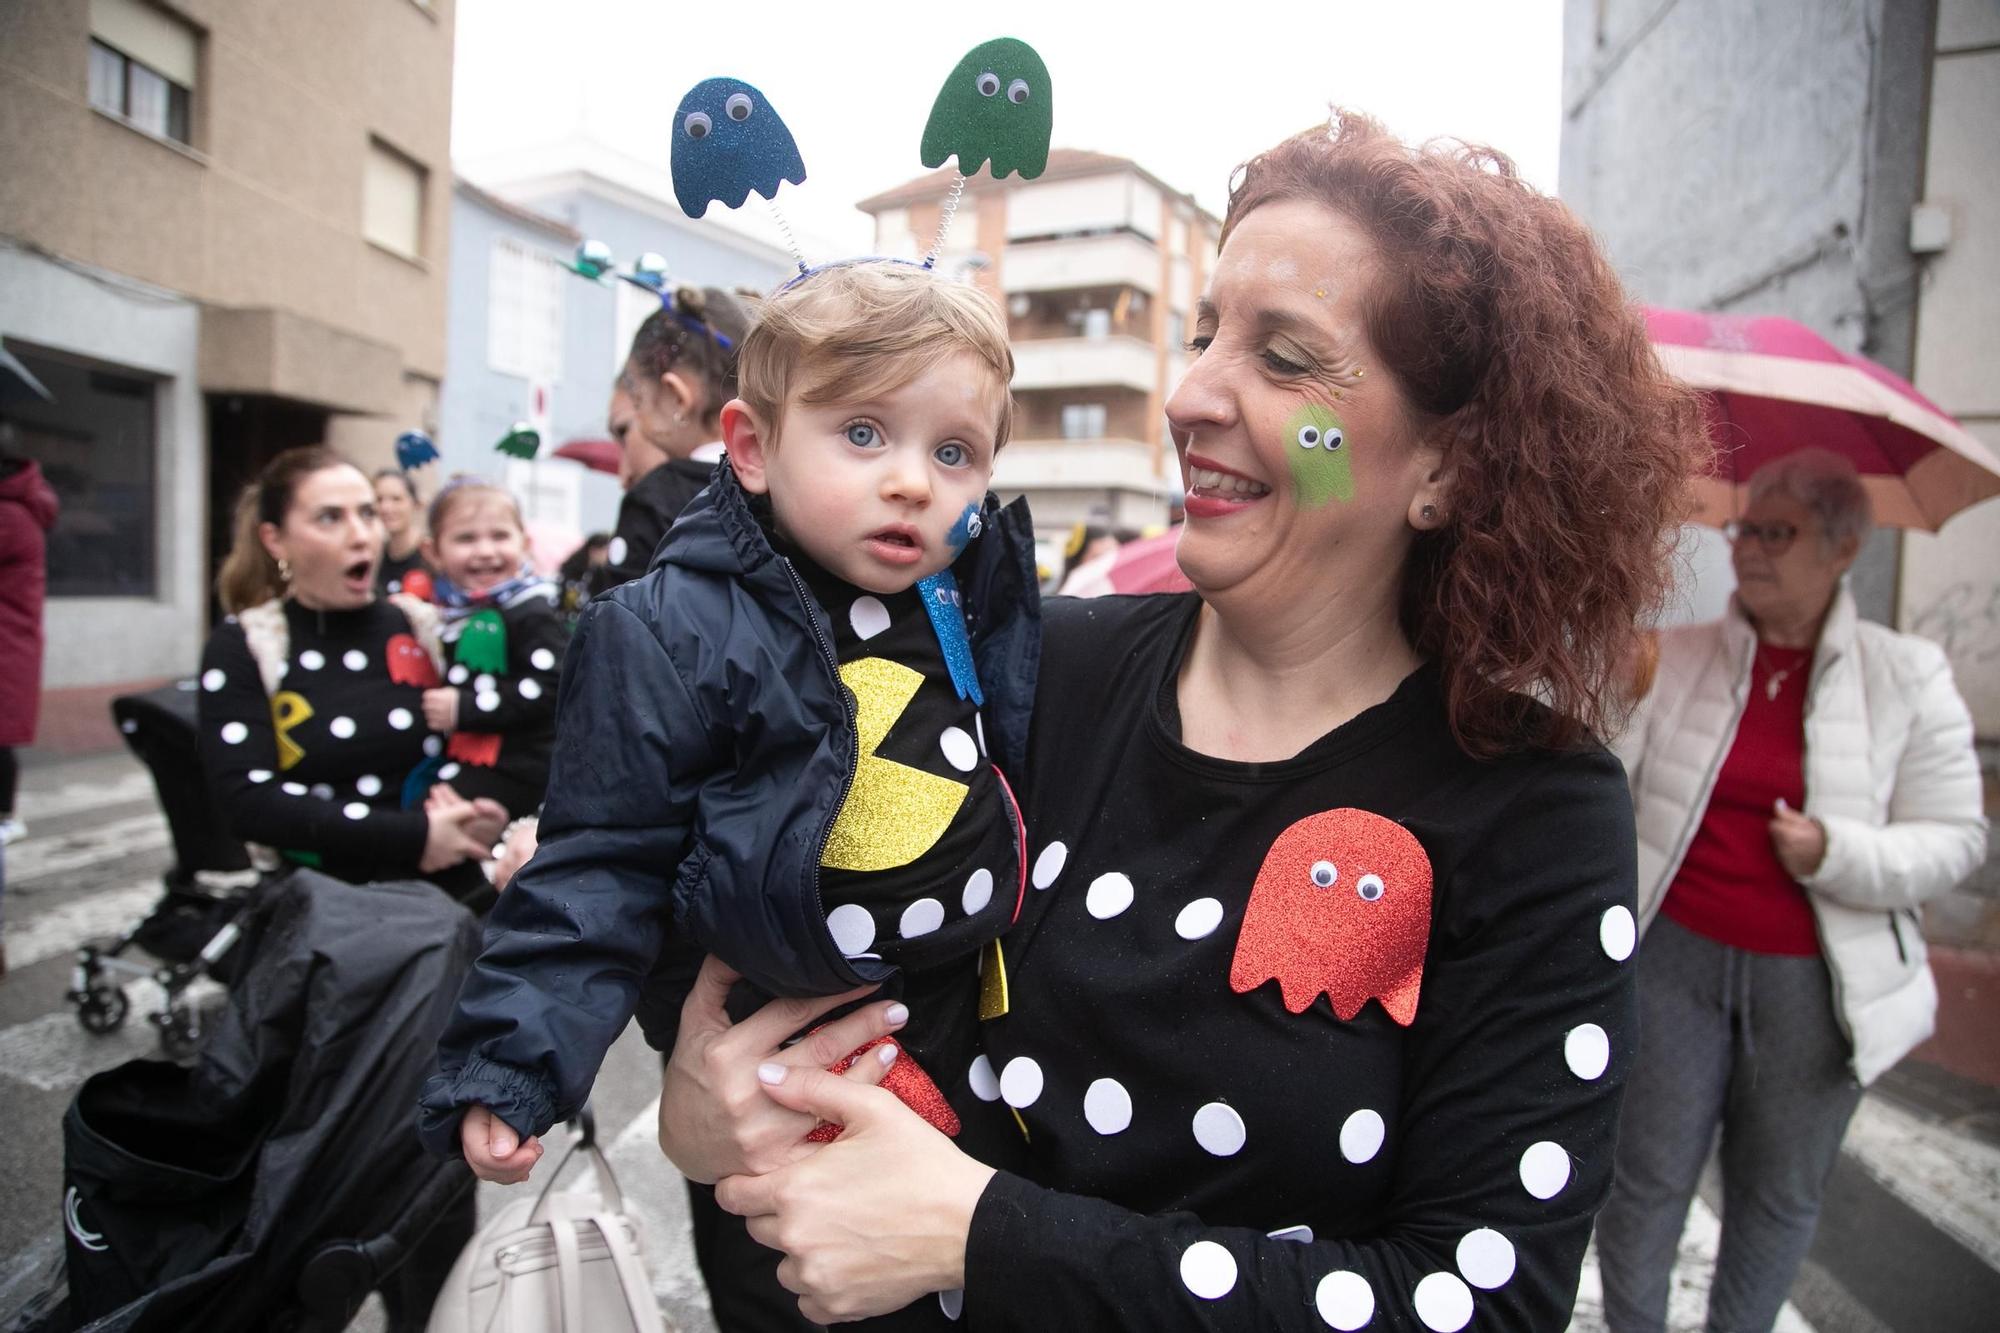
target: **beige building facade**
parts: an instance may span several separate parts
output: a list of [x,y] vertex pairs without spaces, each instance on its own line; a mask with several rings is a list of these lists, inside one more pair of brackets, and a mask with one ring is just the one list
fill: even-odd
[[41,461],[65,505],[51,540],[46,687],[93,686],[181,673],[192,667],[211,618],[207,584],[226,534],[233,495],[273,454],[291,445],[328,442],[368,465],[389,462],[397,432],[434,425],[445,350],[453,0],[316,0],[311,5],[234,0],[19,0],[0,9],[0,340],[39,385],[0,384],[0,446]]
[[[1017,429],[994,469],[996,490],[1029,496],[1048,567],[1059,569],[1064,536],[1077,523],[1132,533],[1165,523],[1180,493],[1178,466],[1165,428],[1164,407],[1186,365],[1185,343],[1219,236],[1219,222],[1192,199],[1128,159],[1071,149],[1056,149],[1040,178],[996,181],[984,172],[969,179],[938,264],[946,272],[963,273],[1005,305],[1016,364]],[[908,258],[924,256],[935,241],[954,173],[942,169],[860,203],[875,220],[877,253]]]

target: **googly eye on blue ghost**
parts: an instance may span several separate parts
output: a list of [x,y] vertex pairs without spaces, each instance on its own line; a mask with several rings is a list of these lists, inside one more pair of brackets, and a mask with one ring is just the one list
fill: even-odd
[[688,216],[700,218],[712,201],[729,208],[742,207],[752,192],[772,200],[782,182],[801,184],[807,179],[804,164],[791,131],[761,92],[737,78],[717,77],[698,82],[681,100],[673,119],[671,168],[677,202]]

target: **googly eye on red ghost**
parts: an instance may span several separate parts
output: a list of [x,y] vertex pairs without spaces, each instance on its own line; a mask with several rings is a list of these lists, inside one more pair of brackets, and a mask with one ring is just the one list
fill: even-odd
[[[1338,1019],[1351,1022],[1373,998],[1395,1023],[1407,1026],[1415,1020],[1431,917],[1432,869],[1422,845],[1407,828],[1381,816],[1357,809],[1338,809],[1307,816],[1285,830],[1267,852],[1251,888],[1230,970],[1230,988],[1245,995],[1276,979],[1285,1009],[1301,1015],[1324,993]],[[1354,892],[1328,891],[1341,881],[1339,865],[1372,867],[1353,880]],[[1398,886],[1394,896],[1385,892],[1389,882]]]
[[998,93],[1001,85],[997,75],[990,71],[980,73],[976,81],[976,86],[981,96],[992,97]]

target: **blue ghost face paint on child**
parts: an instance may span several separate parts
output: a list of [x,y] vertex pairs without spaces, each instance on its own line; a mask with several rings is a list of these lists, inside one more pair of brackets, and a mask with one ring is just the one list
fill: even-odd
[[803,183],[807,177],[803,161],[791,131],[759,91],[741,80],[716,76],[696,84],[681,100],[673,124],[671,170],[677,201],[688,216],[699,219],[712,201],[720,201],[727,208],[741,207],[753,191],[767,199],[774,199],[781,182]]

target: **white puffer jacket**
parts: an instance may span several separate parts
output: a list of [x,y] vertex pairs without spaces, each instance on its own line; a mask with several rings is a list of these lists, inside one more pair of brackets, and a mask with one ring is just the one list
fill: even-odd
[[[1849,1041],[1855,1078],[1867,1085],[1932,1033],[1937,1000],[1916,908],[1964,880],[1985,856],[1987,825],[1969,712],[1956,690],[1944,651],[1929,641],[1861,621],[1845,584],[1837,592],[1812,660],[1805,716],[1805,808],[1826,829],[1827,850],[1820,868],[1804,882],[1833,979],[1835,1012]],[[1663,632],[1656,683],[1615,748],[1626,765],[1637,814],[1640,927],[1650,924],[1700,823],[1745,707],[1757,638],[1739,606],[1721,620]]]

